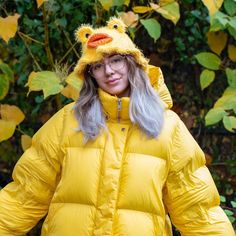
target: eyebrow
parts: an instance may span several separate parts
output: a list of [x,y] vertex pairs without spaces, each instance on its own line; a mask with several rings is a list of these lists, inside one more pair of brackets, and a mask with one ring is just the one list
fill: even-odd
[[110,55],[109,54],[108,58],[112,57],[116,55],[121,55],[116,53],[115,53]]

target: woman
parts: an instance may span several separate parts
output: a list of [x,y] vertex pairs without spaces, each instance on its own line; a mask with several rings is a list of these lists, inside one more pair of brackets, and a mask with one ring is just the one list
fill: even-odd
[[209,172],[205,165],[205,156],[177,115],[169,109],[172,105],[169,93],[165,85],[159,68],[149,66],[147,61],[125,33],[124,23],[118,19],[112,18],[106,26],[95,30],[88,26],[83,26],[77,31],[76,36],[83,46],[83,53],[75,69],[79,78],[85,80],[77,102],[66,106],[55,115],[35,134],[32,145],[21,157],[13,172],[13,181],[0,192],[0,235],[24,235],[43,217],[47,214],[42,230],[42,235],[53,236],[93,235],[100,236],[138,236],[167,236],[172,235],[170,219],[184,236],[212,235],[217,236],[234,236],[234,230],[220,206],[219,195]]

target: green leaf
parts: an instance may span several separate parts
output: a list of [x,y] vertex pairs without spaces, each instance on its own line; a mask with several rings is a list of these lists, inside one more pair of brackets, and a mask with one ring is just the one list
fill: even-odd
[[219,108],[214,108],[209,110],[205,117],[205,122],[206,126],[212,125],[217,123],[226,115],[228,114],[223,110],[225,109]]
[[227,216],[231,216],[234,215],[233,211],[225,209],[224,208],[224,212],[225,212]]
[[229,26],[228,29],[229,32],[232,37],[233,35],[233,37],[236,41],[236,29]]
[[225,14],[219,11],[218,11],[213,15],[211,16],[210,21],[210,31],[217,31],[222,30],[226,28],[227,24],[229,21],[229,17]]
[[225,196],[220,195],[220,202],[225,203],[226,201],[226,200]]
[[57,18],[56,23],[60,25],[61,27],[65,28],[67,25],[67,19],[63,17],[64,18],[58,19]]
[[207,52],[203,52],[201,53],[200,53],[196,55],[195,56],[198,62],[198,63],[207,68],[213,70],[218,70],[220,66],[221,62],[220,58],[216,55],[212,53]]
[[236,13],[236,2],[232,0],[224,0],[224,7],[228,15],[229,14],[230,16],[234,16]]
[[180,17],[180,15],[179,4],[177,2],[173,1],[172,3],[168,3],[156,9],[155,10],[159,13],[165,18],[172,21],[175,25],[177,23]]
[[7,76],[9,81],[12,82],[14,82],[14,73],[10,67],[8,65],[4,63],[0,63],[0,70]]
[[30,82],[27,83],[26,86],[29,86],[29,92],[32,91],[38,91],[43,90],[44,95],[44,99],[50,95],[52,95],[60,93],[62,91],[63,87],[61,84],[61,80],[60,79],[56,74],[55,72],[47,71],[43,71],[41,72],[37,72]]
[[212,71],[206,69],[204,70],[203,70],[200,76],[200,82],[201,88],[202,90],[209,86],[214,80],[215,78],[215,73],[216,72]]
[[236,219],[235,218],[234,216],[228,216],[229,219],[231,223],[234,223]]
[[0,74],[0,100],[2,100],[7,94],[9,90],[9,81],[8,77],[4,74]]
[[124,4],[124,0],[113,0],[113,6],[122,6]]
[[226,129],[231,132],[235,132],[236,126],[236,117],[232,116],[224,116],[223,121],[223,123]]
[[229,86],[233,88],[236,88],[236,70],[233,70],[229,68],[226,68],[226,73]]
[[140,20],[141,23],[145,28],[148,32],[149,34],[154,40],[155,41],[160,37],[161,33],[161,27],[158,21],[153,18],[149,18],[151,19],[144,20]]
[[236,208],[236,201],[231,201],[231,206],[232,204],[233,208]]
[[66,79],[66,82],[72,86],[79,91],[81,90],[83,83],[84,82],[80,79],[78,77],[76,72],[72,72],[71,75],[70,73]]
[[230,33],[234,38],[235,40],[236,38],[236,16],[232,17],[231,16],[230,20],[227,25],[228,27],[228,29]]

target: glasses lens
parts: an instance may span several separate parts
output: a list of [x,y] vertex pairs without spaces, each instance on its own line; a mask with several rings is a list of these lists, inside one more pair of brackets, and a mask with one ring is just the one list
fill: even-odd
[[[108,63],[111,69],[115,71],[117,71],[123,68],[125,64],[125,57],[121,55],[116,55],[109,57]],[[99,62],[91,65],[89,71],[92,76],[96,78],[97,77],[101,77],[105,72],[105,64],[101,62]]]
[[112,69],[116,71],[122,69],[124,67],[125,63],[125,57],[121,55],[115,55],[109,58],[109,64]]
[[99,62],[100,63],[95,63],[91,65],[90,72],[92,75],[92,76],[97,77],[102,74],[103,74],[104,70],[104,64]]

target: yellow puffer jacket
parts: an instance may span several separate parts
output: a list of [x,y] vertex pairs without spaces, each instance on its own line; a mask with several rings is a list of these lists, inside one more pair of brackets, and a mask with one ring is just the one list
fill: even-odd
[[[233,236],[234,232],[232,227],[223,211],[219,206],[219,197],[216,187],[208,170],[205,166],[204,154],[179,118],[173,111],[167,109],[165,115],[165,123],[161,135],[156,139],[149,139],[135,126],[130,121],[128,113],[129,98],[122,98],[121,122],[117,123],[117,98],[109,95],[100,90],[99,94],[104,110],[108,117],[107,123],[108,131],[103,133],[96,141],[91,141],[84,145],[82,133],[75,130],[78,125],[72,110],[74,103],[67,105],[55,115],[35,134],[32,145],[22,156],[14,169],[13,176],[14,181],[6,186],[0,193],[0,236],[24,235],[43,217],[47,214],[42,231],[42,236],[172,236],[171,226],[168,214],[183,236],[199,236],[203,235],[220,236]],[[157,86],[167,108],[171,106],[171,99],[162,79],[157,84],[153,83],[153,87]]]

